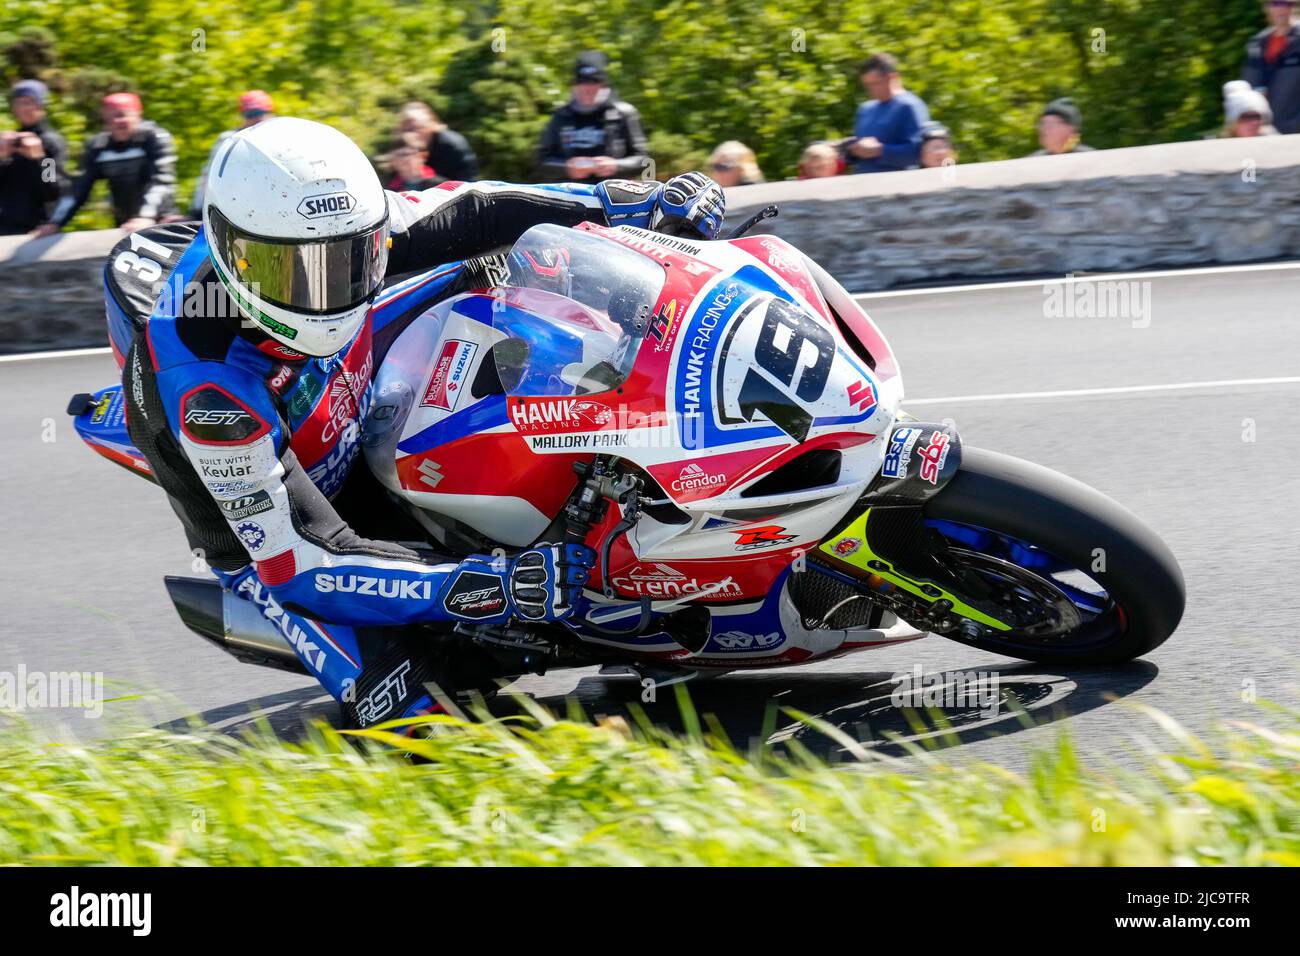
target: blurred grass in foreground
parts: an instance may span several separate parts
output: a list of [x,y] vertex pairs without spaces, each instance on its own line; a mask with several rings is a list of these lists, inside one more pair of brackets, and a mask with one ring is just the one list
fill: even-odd
[[[1209,746],[1157,711],[1145,711],[1171,742],[1137,771],[1092,772],[1081,767],[1067,734],[1034,756],[1024,775],[984,763],[956,762],[920,751],[906,762],[871,755],[835,728],[816,724],[859,761],[829,766],[792,741],[788,755],[734,749],[706,717],[704,729],[683,697],[686,736],[675,737],[642,722],[562,720],[524,700],[529,717],[474,721],[433,717],[437,737],[409,740],[385,728],[348,736],[318,724],[298,743],[284,743],[265,730],[242,739],[151,731],[87,746],[41,744],[19,721],[6,722],[0,750],[0,863],[153,865],[460,864],[897,865],[1298,865],[1300,856],[1300,712],[1277,710],[1269,726],[1235,723]],[[414,765],[388,744],[428,760]]]

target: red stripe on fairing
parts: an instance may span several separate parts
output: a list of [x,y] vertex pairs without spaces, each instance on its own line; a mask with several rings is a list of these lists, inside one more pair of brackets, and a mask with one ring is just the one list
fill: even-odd
[[115,362],[121,371],[125,365],[125,356],[121,351],[116,342],[110,337],[110,345]]
[[878,436],[874,434],[851,432],[840,432],[815,438],[785,449],[767,461],[734,479],[733,484],[738,484],[751,477],[770,472],[805,452],[826,448],[845,449],[869,442]]
[[296,564],[293,550],[288,550],[269,558],[255,563],[256,572],[262,583],[268,586],[275,586],[286,583],[292,579],[296,573]]
[[152,474],[150,467],[143,459],[139,459],[96,442],[90,439],[84,439],[91,449],[112,461],[146,474]]
[[325,642],[347,660],[351,665],[359,670],[361,669],[361,665],[338,644],[332,637],[324,626],[317,622],[304,618],[310,627],[312,627]]
[[[791,286],[828,321],[833,320],[829,308],[811,275],[803,264],[798,251],[784,241],[772,236],[757,236],[729,241],[731,245],[740,248]],[[786,268],[786,264],[794,265],[794,269]]]

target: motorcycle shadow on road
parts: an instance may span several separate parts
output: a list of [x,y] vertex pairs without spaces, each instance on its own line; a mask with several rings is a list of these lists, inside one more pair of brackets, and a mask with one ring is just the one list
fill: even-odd
[[[819,672],[730,675],[709,681],[688,684],[690,705],[699,716],[710,715],[735,748],[749,748],[763,740],[778,748],[793,740],[829,762],[848,756],[850,748],[815,724],[821,722],[850,737],[865,749],[889,756],[901,756],[916,749],[934,751],[1010,735],[1087,712],[1139,691],[1155,678],[1159,668],[1145,660],[1118,667],[1049,669],[1040,664],[1017,664],[995,670],[831,673]],[[633,680],[583,679],[572,694],[591,718],[618,715],[630,720],[632,707],[638,707],[658,726],[679,733],[685,730],[679,699],[673,687],[659,688]],[[563,714],[564,697],[538,698],[539,703]],[[511,705],[506,697],[493,704],[493,712],[506,712]],[[800,720],[789,711],[806,713],[813,721]]]
[[[683,686],[693,710],[738,748],[750,748],[763,741],[781,750],[792,740],[829,762],[845,758],[850,748],[816,724],[830,725],[865,749],[889,756],[901,756],[915,749],[935,751],[1005,736],[1088,712],[1134,693],[1154,680],[1159,668],[1145,660],[1118,667],[1049,669],[1040,664],[1018,664],[992,670],[952,670],[928,672],[858,672],[792,671],[728,675]],[[301,739],[307,726],[318,721],[338,725],[339,707],[315,685],[233,703],[161,725],[160,729],[184,732],[196,725],[234,736],[264,725],[277,736],[290,741]],[[592,675],[583,678],[569,692],[529,695],[553,713],[564,716],[573,700],[591,720],[619,716],[633,723],[633,708],[638,708],[657,726],[675,733],[685,733],[678,688]],[[496,717],[519,713],[520,707],[508,694],[488,702],[488,708]],[[813,721],[800,720],[794,713],[807,714]]]

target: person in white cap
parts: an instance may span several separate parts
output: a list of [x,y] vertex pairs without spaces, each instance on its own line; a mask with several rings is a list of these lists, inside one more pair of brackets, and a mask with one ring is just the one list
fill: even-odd
[[1234,80],[1225,84],[1223,88],[1225,123],[1221,136],[1227,138],[1253,137],[1263,135],[1278,135],[1278,130],[1272,126],[1272,111],[1267,98],[1243,80]]

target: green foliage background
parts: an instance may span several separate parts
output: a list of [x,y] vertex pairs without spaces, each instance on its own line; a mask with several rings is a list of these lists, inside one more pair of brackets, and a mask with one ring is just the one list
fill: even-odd
[[[1036,112],[1054,96],[1073,95],[1085,114],[1085,140],[1102,148],[1197,138],[1218,128],[1221,84],[1239,75],[1247,37],[1264,23],[1256,0],[1181,0],[1177,5],[1124,0],[501,0],[465,4],[434,0],[264,0],[252,6],[229,0],[7,0],[0,10],[0,67],[7,82],[36,73],[56,90],[51,115],[79,151],[84,135],[97,127],[96,102],[106,91],[131,88],[143,94],[147,113],[178,139],[183,200],[217,133],[236,124],[235,101],[242,90],[261,87],[274,95],[279,111],[335,124],[376,154],[386,148],[396,106],[411,98],[427,100],[472,141],[488,177],[530,181],[536,140],[550,110],[565,99],[572,58],[582,48],[599,47],[610,53],[614,85],[642,111],[660,177],[699,165],[718,141],[738,138],[753,147],[769,180],[792,176],[800,150],[811,140],[848,135],[861,93],[856,67],[869,52],[886,49],[901,58],[905,81],[954,132],[963,162],[1005,159],[1033,151]],[[89,209],[75,224],[105,225],[103,210]]]

